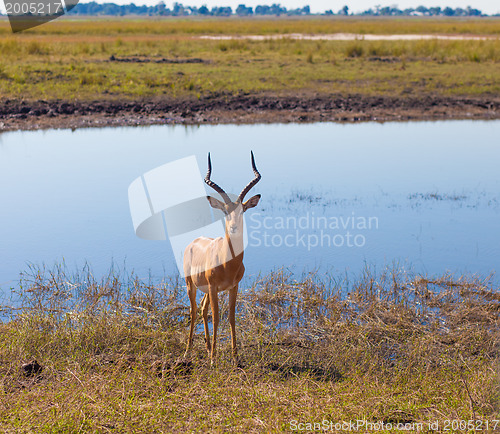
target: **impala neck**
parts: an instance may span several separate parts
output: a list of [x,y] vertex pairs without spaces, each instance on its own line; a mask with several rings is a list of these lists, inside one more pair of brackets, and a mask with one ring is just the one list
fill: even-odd
[[239,258],[242,262],[243,258],[244,245],[243,240],[243,223],[235,233],[231,233],[230,229],[228,224],[226,222],[225,229],[225,236],[224,241],[227,246],[227,251],[230,259]]

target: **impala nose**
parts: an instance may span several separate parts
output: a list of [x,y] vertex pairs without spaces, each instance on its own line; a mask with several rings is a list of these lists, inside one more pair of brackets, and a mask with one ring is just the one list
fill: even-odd
[[231,225],[230,228],[230,232],[233,234],[237,232],[237,226],[235,225]]

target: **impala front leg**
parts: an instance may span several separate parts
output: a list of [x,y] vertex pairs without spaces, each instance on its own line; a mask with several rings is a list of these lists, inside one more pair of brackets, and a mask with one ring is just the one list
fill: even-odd
[[211,364],[214,365],[216,359],[217,347],[217,333],[219,322],[219,315],[218,296],[217,287],[211,284],[209,287],[209,302],[211,305],[212,310],[213,332],[213,336],[211,356]]
[[235,320],[235,311],[236,301],[238,289],[238,285],[236,285],[229,290],[229,321],[231,329],[232,348],[233,356],[234,361],[237,362],[237,348],[236,343]]
[[205,294],[201,302],[201,306],[204,324],[205,337],[207,350],[208,355],[210,356],[211,352],[210,337],[209,333],[208,320],[208,310],[210,306],[210,299],[209,294]]
[[188,357],[190,353],[192,346],[193,336],[197,313],[196,296],[196,287],[189,276],[186,280],[187,286],[187,290],[190,301],[190,331],[186,351],[184,357]]

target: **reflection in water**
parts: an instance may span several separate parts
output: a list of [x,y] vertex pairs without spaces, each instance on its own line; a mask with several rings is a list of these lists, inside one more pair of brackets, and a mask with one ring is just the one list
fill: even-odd
[[488,274],[495,270],[500,251],[499,205],[500,175],[498,171],[500,122],[462,121],[446,122],[282,125],[174,127],[166,126],[5,133],[0,138],[0,243],[0,287],[5,290],[15,285],[19,273],[28,263],[51,264],[65,260],[67,267],[80,267],[88,260],[97,275],[106,272],[112,262],[142,276],[172,274],[177,270],[169,242],[140,240],[134,235],[126,192],[129,184],[140,175],[165,163],[194,154],[203,174],[206,167],[206,154],[211,150],[218,182],[228,187],[226,191],[238,192],[252,174],[248,164],[249,150],[254,151],[262,178],[255,192],[263,195],[259,207],[247,214],[248,245],[245,260],[248,277],[281,267],[299,271],[316,268],[337,273],[358,273],[366,265],[381,268],[396,261],[410,263],[416,272],[441,273],[446,271]]

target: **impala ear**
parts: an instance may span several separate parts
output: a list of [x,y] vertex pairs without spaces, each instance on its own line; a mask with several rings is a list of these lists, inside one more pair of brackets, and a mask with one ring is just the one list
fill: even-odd
[[212,197],[208,196],[206,196],[208,201],[209,201],[211,207],[216,209],[220,209],[221,211],[226,212],[224,203]]
[[243,203],[243,211],[247,211],[246,210],[254,207],[257,206],[258,203],[261,197],[261,195],[259,194],[250,198],[250,199]]

